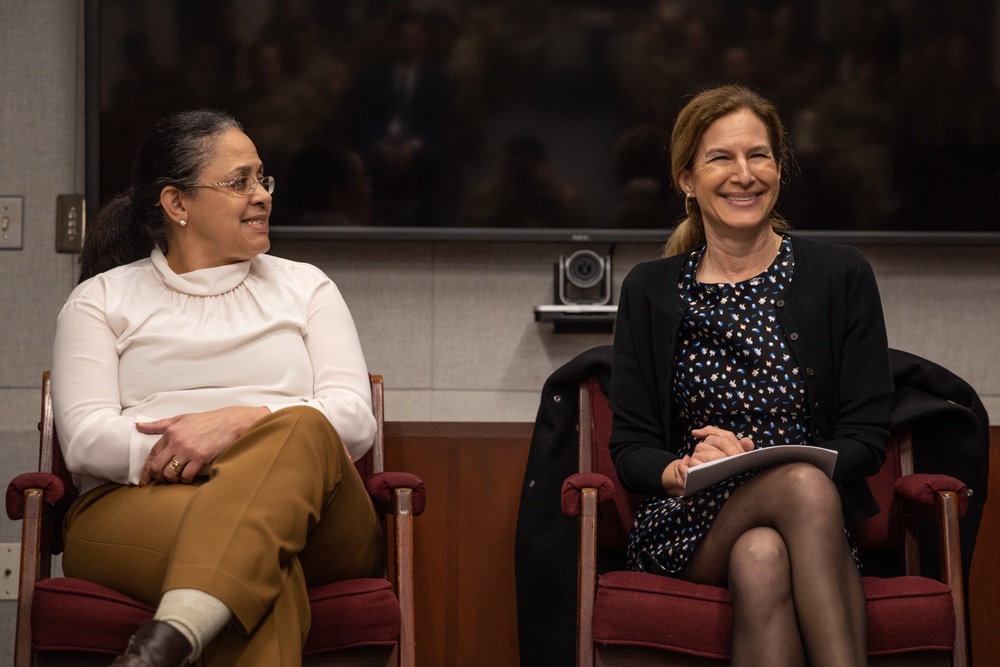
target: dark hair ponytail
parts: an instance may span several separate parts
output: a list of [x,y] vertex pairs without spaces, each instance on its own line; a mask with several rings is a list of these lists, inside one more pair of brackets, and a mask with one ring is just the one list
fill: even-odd
[[198,110],[177,113],[159,120],[141,142],[134,160],[132,174],[132,187],[125,193],[115,196],[104,205],[87,228],[81,258],[80,282],[104,271],[148,257],[155,246],[167,251],[165,215],[158,202],[163,188],[173,186],[184,192],[191,192],[199,174],[213,158],[213,139],[230,129],[244,130],[239,122],[225,112],[213,110]]
[[101,272],[148,257],[153,245],[145,228],[131,224],[138,216],[135,203],[130,193],[116,196],[102,207],[93,223],[88,225],[81,255],[81,282]]

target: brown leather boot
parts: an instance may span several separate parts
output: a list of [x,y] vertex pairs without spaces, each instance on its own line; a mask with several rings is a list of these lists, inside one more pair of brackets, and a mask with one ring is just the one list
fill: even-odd
[[111,667],[188,667],[193,647],[184,635],[174,627],[163,621],[151,620],[140,625],[135,634],[131,637],[129,645],[124,654],[120,656],[112,663]]

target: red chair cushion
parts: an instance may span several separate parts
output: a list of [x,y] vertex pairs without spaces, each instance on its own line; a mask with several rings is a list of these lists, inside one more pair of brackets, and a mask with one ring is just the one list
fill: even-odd
[[[91,653],[121,654],[136,627],[153,616],[154,608],[102,586],[74,578],[52,578],[37,582],[32,609],[32,642],[35,649],[41,651],[77,651]],[[400,632],[400,607],[388,580],[372,578],[350,580],[311,588],[309,592],[312,621],[304,652],[308,654],[355,646],[392,646],[397,642]]]
[[392,646],[399,640],[401,620],[399,603],[388,580],[377,578],[365,578],[344,581],[309,589],[312,623],[303,652],[306,655],[355,646]]
[[37,582],[32,607],[32,642],[35,649],[42,651],[77,651],[112,654],[120,654],[126,647],[137,626],[153,617],[153,608],[102,586],[75,578],[51,578]]
[[[668,577],[633,572],[617,571],[599,576],[594,613],[594,639],[597,644],[655,648],[708,658],[729,659],[731,641],[732,608],[728,590],[711,586],[703,586]],[[899,654],[917,650],[950,651],[954,644],[954,613],[950,588],[935,580],[919,577],[897,577],[885,579],[864,577],[864,584],[869,616],[869,655]]]
[[727,659],[730,651],[732,614],[728,589],[699,585],[669,577],[626,571],[615,571],[599,576],[594,612],[593,633],[595,643],[667,649],[698,656]]
[[913,576],[901,576],[889,578],[863,577],[869,620],[868,655],[902,654],[920,650],[937,651],[951,651],[955,641],[955,619],[953,601],[950,587],[933,579]]

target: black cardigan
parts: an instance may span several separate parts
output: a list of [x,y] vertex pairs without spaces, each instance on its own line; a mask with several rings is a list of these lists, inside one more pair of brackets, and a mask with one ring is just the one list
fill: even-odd
[[[777,316],[805,382],[810,403],[812,443],[839,451],[834,478],[840,489],[846,519],[856,520],[877,514],[878,508],[863,478],[876,473],[884,460],[893,382],[889,362],[886,331],[877,286],[870,265],[856,248],[792,237],[795,267],[789,287],[776,303]],[[664,494],[660,473],[676,458],[682,437],[673,418],[672,381],[676,340],[686,307],[677,287],[688,254],[637,264],[622,283],[616,324],[610,402],[614,418],[610,448],[621,484],[630,492],[647,495]]]

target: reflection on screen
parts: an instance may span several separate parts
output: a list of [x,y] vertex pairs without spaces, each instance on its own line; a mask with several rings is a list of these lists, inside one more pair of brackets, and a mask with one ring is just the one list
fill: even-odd
[[798,230],[994,231],[1000,218],[1000,176],[995,1],[935,3],[731,0],[641,2],[489,1],[432,3],[434,10],[399,12],[398,3],[358,0],[339,2],[101,0],[99,14],[100,200],[127,187],[131,154],[150,121],[171,111],[202,106],[224,107],[241,120],[276,182],[274,223],[287,225],[542,229],[668,229],[684,210],[669,177],[669,131],[680,107],[696,92],[723,83],[745,83],[776,102],[791,136],[794,164],[788,164],[778,208]]

